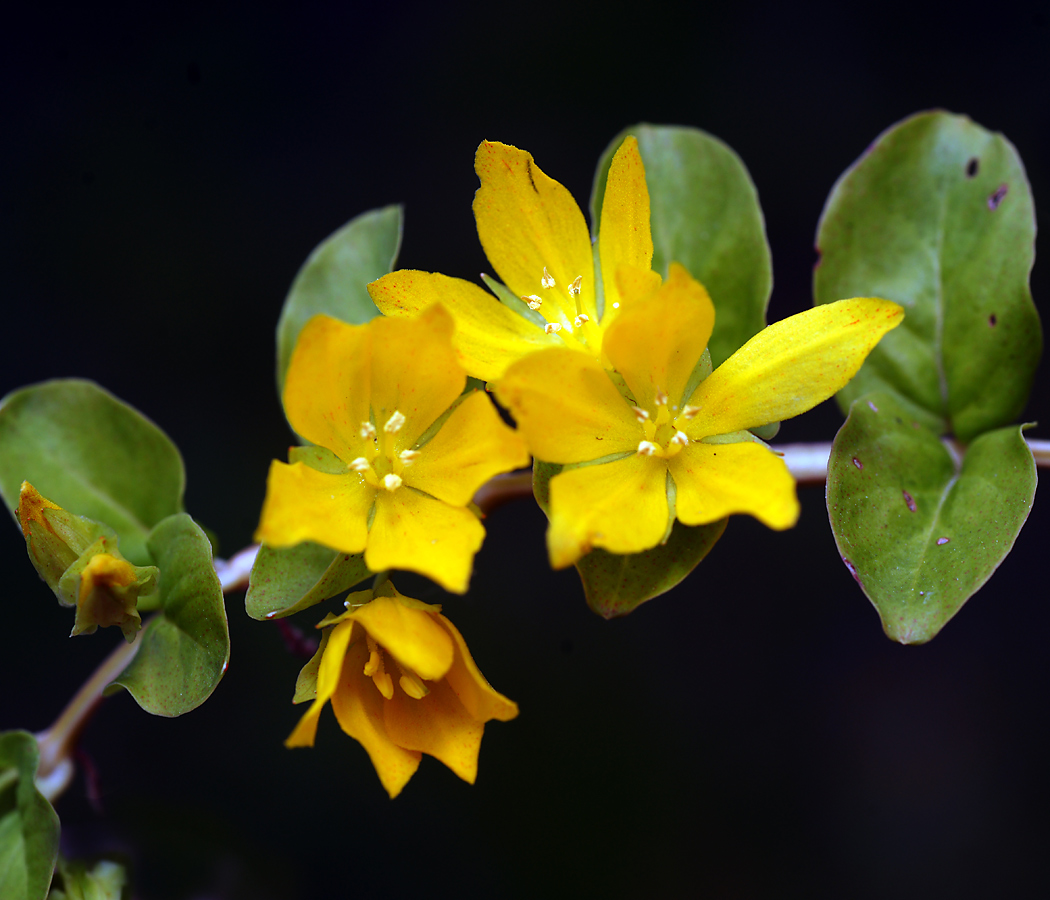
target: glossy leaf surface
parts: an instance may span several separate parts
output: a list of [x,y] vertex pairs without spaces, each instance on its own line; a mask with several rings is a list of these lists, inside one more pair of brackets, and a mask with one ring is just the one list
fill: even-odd
[[835,440],[829,464],[827,494],[830,518],[840,555],[880,615],[886,635],[904,644],[928,642],[988,579],[1009,552],[1030,511],[1036,487],[1035,463],[1017,425],[985,433],[971,444],[958,462],[938,436],[918,423],[906,405],[887,393],[872,393],[857,400]]
[[913,116],[885,132],[841,178],[832,191],[819,224],[817,242],[821,257],[813,279],[817,304],[855,296],[877,296],[897,302],[906,309],[903,325],[885,337],[838,400],[845,411],[857,397],[874,390],[888,390],[898,395],[924,423],[941,432],[951,431],[963,441],[1014,420],[1024,407],[1041,350],[1040,323],[1027,285],[1034,258],[1035,215],[1031,193],[1017,150],[1002,136],[988,131],[964,117],[936,111]]
[[363,324],[379,314],[366,289],[366,285],[391,271],[395,264],[401,241],[403,214],[401,207],[396,205],[370,211],[357,216],[319,244],[310,255],[298,273],[286,298],[277,327],[277,368],[279,389],[283,391],[285,374],[299,333],[310,317],[322,313],[352,324]]
[[654,245],[653,268],[666,278],[670,263],[680,263],[707,288],[716,309],[716,319],[709,347],[716,367],[766,325],[765,315],[772,286],[772,263],[756,189],[740,157],[722,141],[695,128],[641,124],[625,129],[612,141],[598,164],[591,201],[592,228],[597,229],[611,159],[626,136],[635,135],[643,161],[650,198],[652,239]]
[[152,563],[146,545],[150,531],[159,521],[181,511],[185,479],[181,457],[171,440],[148,419],[92,382],[80,380],[56,380],[17,390],[0,401],[0,491],[10,511],[17,508],[22,481],[29,480],[44,496],[72,514],[103,522],[118,532],[122,555],[138,566]]
[[13,731],[0,734],[0,896],[6,900],[43,900],[47,895],[57,858],[60,827],[57,814],[37,788],[34,780],[39,766],[39,749],[36,739],[26,732]]
[[206,535],[187,514],[179,514],[162,521],[150,535],[149,548],[160,570],[161,611],[138,636],[140,646],[137,654],[113,684],[125,687],[145,711],[162,716],[179,716],[195,708],[208,698],[224,674],[229,658],[229,637],[221,585],[213,567],[211,545]]
[[[587,602],[593,611],[606,618],[626,615],[643,603],[670,590],[682,581],[712,549],[724,532],[728,520],[724,519],[708,525],[689,527],[676,521],[666,543],[637,554],[617,555],[598,548],[589,552],[575,564],[582,581]],[[561,466],[538,461],[534,461],[534,492],[542,510],[549,512],[549,480],[561,470]]]
[[319,603],[344,591],[371,575],[363,560],[363,554],[348,555],[311,542],[304,542],[292,547],[277,549],[262,545],[251,570],[245,602],[248,615],[258,620],[284,617]]

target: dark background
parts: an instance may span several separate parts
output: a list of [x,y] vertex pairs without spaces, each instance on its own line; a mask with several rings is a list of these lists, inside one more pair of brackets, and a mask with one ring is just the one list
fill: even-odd
[[[771,320],[809,306],[814,227],[832,182],[886,126],[917,110],[943,106],[1010,137],[1025,162],[1038,206],[1050,196],[1050,10],[1041,5],[795,5],[608,3],[601,6],[538,4],[213,5],[3,14],[0,42],[0,252],[5,330],[0,392],[55,376],[91,377],[150,416],[179,444],[188,465],[188,511],[217,532],[227,554],[251,541],[268,466],[291,442],[274,389],[274,328],[287,287],[312,247],[356,213],[398,201],[408,210],[400,264],[470,278],[487,269],[471,217],[474,148],[484,137],[523,146],[586,207],[595,160],[615,133],[636,120],[697,125],[727,141],[747,163],[763,203],[776,271]],[[574,572],[550,573],[544,555],[542,514],[525,501],[493,513],[468,596],[447,597],[414,581],[417,597],[445,603],[491,683],[521,704],[519,720],[487,728],[478,784],[469,788],[429,757],[398,801],[388,801],[365,755],[325,714],[315,750],[286,751],[281,744],[302,711],[288,703],[300,661],[287,654],[275,626],[247,619],[240,594],[229,597],[232,660],[227,675],[207,705],[177,721],[148,717],[124,694],[104,703],[82,742],[97,769],[103,814],[90,808],[80,778],[58,804],[69,852],[127,852],[142,899],[456,896],[751,897],[1014,897],[1046,895],[1048,777],[1046,552],[1050,513],[1038,503],[1010,558],[933,644],[911,649],[892,644],[836,554],[820,489],[804,489],[800,527],[778,535],[743,517],[685,584],[624,620],[605,622],[587,611]],[[0,727],[44,728],[117,637],[66,638],[72,620],[34,575],[13,527],[0,544],[4,567]],[[832,405],[785,426],[783,439],[831,440],[841,418]],[[1045,366],[1026,418],[1050,421]],[[1045,312],[1047,270],[1036,267],[1032,287]],[[317,609],[295,620],[309,629]]]

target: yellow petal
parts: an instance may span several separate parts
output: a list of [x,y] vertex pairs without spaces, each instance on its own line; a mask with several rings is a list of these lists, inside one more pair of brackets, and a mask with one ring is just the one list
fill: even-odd
[[[501,143],[483,141],[476,154],[475,169],[481,181],[473,205],[479,235],[484,251],[503,282],[518,296],[537,294],[547,303],[555,304],[570,323],[577,314],[576,302],[593,323],[597,321],[593,259],[587,226],[578,205],[567,190],[540,170],[529,153]],[[578,276],[582,276],[579,298],[573,298],[567,288]],[[554,280],[554,286],[545,290],[541,285],[545,267]]]
[[603,324],[612,320],[621,300],[616,274],[620,267],[629,266],[648,271],[651,266],[653,250],[650,226],[650,203],[644,168],[636,138],[628,136],[618,149],[611,162],[600,216],[599,251],[605,295]]
[[628,304],[606,332],[603,344],[605,354],[626,382],[639,406],[655,415],[655,396],[661,390],[667,395],[672,409],[680,405],[686,385],[709,340],[714,325],[715,311],[706,290],[679,265],[672,264],[667,282],[649,298]]
[[285,547],[309,540],[348,553],[359,553],[364,549],[367,539],[367,523],[376,493],[358,473],[330,474],[318,471],[301,463],[289,465],[273,460],[268,477],[266,496],[255,540],[276,547]]
[[363,675],[363,669],[368,657],[367,645],[361,640],[349,649],[338,687],[332,698],[333,710],[343,731],[362,745],[368,754],[384,787],[392,799],[397,796],[418,768],[421,757],[419,752],[404,749],[394,742],[387,733],[384,716],[385,701],[371,680]]
[[429,694],[418,700],[410,698],[398,685],[392,700],[384,705],[385,727],[392,741],[407,750],[426,753],[440,760],[458,776],[469,783],[475,783],[478,757],[484,725],[470,716],[445,680],[434,683],[428,683]]
[[637,553],[657,545],[665,534],[669,516],[666,491],[666,464],[659,458],[635,454],[621,460],[563,471],[550,480],[550,526],[546,535],[552,568],[559,569],[568,566],[595,546],[617,554]]
[[437,614],[436,618],[440,621],[454,640],[455,654],[453,664],[445,678],[471,717],[481,722],[496,719],[505,722],[518,716],[518,705],[492,688],[475,663],[460,632],[444,615]]
[[336,691],[339,681],[351,636],[354,622],[344,620],[334,627],[328,636],[318,671],[316,696],[285,743],[285,747],[314,746],[318,720],[323,707]]
[[583,462],[622,452],[635,451],[644,434],[631,409],[599,363],[587,354],[566,349],[552,349],[533,354],[513,365],[494,387],[499,402],[510,410],[533,455],[545,461],[561,463]]
[[554,334],[548,335],[541,329],[506,307],[487,291],[472,283],[440,274],[409,270],[401,270],[389,274],[368,285],[369,292],[377,307],[387,316],[415,316],[435,303],[443,305],[453,317],[456,329],[453,339],[461,364],[470,375],[488,381],[499,377],[510,363],[540,348],[561,345],[561,338]]
[[380,430],[396,410],[406,418],[404,424],[395,435],[395,451],[410,448],[461,393],[466,383],[466,374],[459,362],[451,343],[454,326],[452,318],[439,304],[413,319],[378,317],[369,323],[373,339],[371,378],[371,404],[376,426]]
[[528,465],[529,458],[524,439],[516,432],[504,424],[494,406],[484,392],[475,392],[460,404],[438,432],[420,451],[420,456],[403,472],[405,483],[455,506],[464,506],[469,503],[480,486],[494,475]]
[[690,437],[696,438],[742,430],[799,415],[836,393],[851,379],[883,334],[899,325],[904,315],[901,307],[889,301],[871,298],[856,298],[819,306],[777,322],[757,334],[702,382],[688,403],[701,409],[684,429]]
[[476,516],[466,508],[453,506],[404,486],[393,492],[379,492],[364,562],[372,572],[395,568],[418,572],[435,581],[450,592],[464,593],[468,586],[474,555],[480,548],[484,538],[484,529]]
[[283,400],[286,414],[293,429],[308,441],[327,448],[347,462],[361,455],[367,449],[359,433],[361,423],[369,419],[371,338],[367,326],[352,326],[324,315],[318,315],[309,320],[300,333],[287,371]]
[[712,523],[735,513],[751,514],[772,529],[781,530],[791,527],[796,523],[800,512],[794,481],[784,462],[771,451],[757,443],[744,442],[728,444],[690,443],[677,455],[669,460],[668,466],[675,483],[677,518],[688,526]]
[[444,677],[453,663],[454,647],[451,638],[429,612],[403,605],[394,597],[379,596],[351,612],[351,616],[363,626],[373,638],[399,662],[413,670],[422,678],[432,681]]

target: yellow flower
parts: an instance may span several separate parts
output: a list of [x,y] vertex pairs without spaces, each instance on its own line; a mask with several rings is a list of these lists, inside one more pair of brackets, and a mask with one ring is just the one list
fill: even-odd
[[687,526],[711,523],[734,513],[749,513],[776,530],[793,526],[799,513],[794,481],[782,460],[746,430],[799,415],[832,395],[849,381],[883,334],[901,322],[903,309],[885,300],[860,298],[824,305],[778,322],[759,333],[701,382],[700,360],[714,326],[714,309],[705,289],[680,266],[672,265],[668,281],[655,291],[646,291],[638,274],[624,269],[619,280],[625,307],[605,335],[604,349],[616,373],[609,373],[587,354],[555,348],[530,355],[511,366],[494,387],[499,401],[510,409],[536,458],[567,467],[550,480],[549,554],[554,568],[567,567],[595,546],[620,554],[643,552],[664,540],[675,518]]
[[[539,349],[565,347],[583,350],[602,361],[602,337],[617,315],[621,300],[614,274],[623,266],[633,267],[651,288],[660,282],[658,275],[649,271],[653,253],[648,189],[636,138],[628,137],[615,154],[608,175],[597,245],[593,248],[583,214],[569,192],[541,171],[529,153],[501,143],[483,142],[476,153],[475,168],[481,182],[473,205],[479,236],[485,253],[507,288],[517,297],[518,313],[473,283],[444,275],[410,270],[396,271],[369,285],[369,293],[380,310],[388,316],[414,316],[438,301],[449,310],[456,322],[455,346],[468,373],[484,380],[496,380],[511,362]],[[603,301],[599,308],[599,277],[604,286]],[[593,249],[597,249],[600,263],[596,265]]]
[[285,743],[287,747],[313,746],[320,712],[329,699],[341,728],[366,749],[383,785],[393,799],[417,770],[423,752],[435,757],[466,782],[474,783],[484,723],[492,719],[507,721],[518,715],[517,705],[492,688],[476,666],[460,633],[440,611],[442,607],[403,597],[388,581],[373,594],[369,591],[350,595],[347,613],[327,617],[317,626],[325,628],[322,644],[307,671],[319,660],[314,701]]
[[477,391],[461,397],[467,378],[451,346],[452,319],[439,305],[415,320],[377,318],[362,326],[351,326],[325,316],[313,317],[302,330],[288,369],[283,401],[291,427],[316,447],[291,451],[292,465],[273,461],[256,539],[278,548],[310,540],[346,553],[361,553],[370,570],[408,569],[430,577],[451,592],[466,591],[473,559],[484,538],[484,527],[468,505],[479,486],[494,475],[528,464],[529,457],[522,438],[504,424],[486,394]]

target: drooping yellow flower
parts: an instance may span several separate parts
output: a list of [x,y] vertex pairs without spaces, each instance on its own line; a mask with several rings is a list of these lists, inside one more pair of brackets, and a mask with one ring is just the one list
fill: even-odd
[[550,481],[549,555],[554,568],[567,567],[595,546],[620,554],[641,552],[662,542],[675,518],[687,526],[710,523],[735,513],[749,513],[775,530],[793,526],[799,513],[794,481],[782,460],[746,430],[796,416],[831,396],[849,381],[883,334],[901,322],[903,309],[887,300],[861,298],[838,301],[792,316],[761,331],[700,383],[699,363],[712,331],[715,311],[705,289],[680,266],[672,265],[667,283],[650,292],[638,274],[624,269],[619,280],[625,307],[605,334],[604,350],[615,372],[609,372],[588,355],[567,349],[547,349],[515,362],[495,386],[498,399],[511,410],[536,459],[567,466]]
[[363,552],[371,570],[408,569],[430,577],[449,591],[466,591],[474,555],[481,546],[485,529],[468,505],[479,486],[494,475],[528,464],[529,457],[522,438],[504,424],[487,396],[479,391],[461,397],[467,378],[451,346],[452,318],[438,305],[416,320],[377,318],[362,326],[352,326],[321,315],[310,320],[301,333],[287,373],[283,401],[291,427],[316,447],[293,449],[291,465],[273,461],[256,539],[278,548],[310,540],[349,554]]
[[316,666],[316,691],[313,702],[285,743],[287,747],[313,746],[320,712],[329,699],[341,728],[366,749],[383,785],[393,799],[417,770],[423,752],[435,757],[466,782],[474,783],[484,723],[492,719],[506,721],[518,716],[518,706],[491,687],[477,667],[459,631],[441,612],[441,607],[403,596],[388,581],[373,594],[370,590],[349,596],[347,613],[328,617],[317,626],[325,629],[321,648],[306,669]]
[[[534,351],[551,347],[567,347],[585,351],[602,361],[602,337],[617,315],[621,300],[615,273],[623,266],[633,267],[652,288],[660,278],[649,270],[653,256],[648,188],[636,139],[628,136],[612,159],[603,202],[597,248],[593,248],[583,215],[569,191],[541,171],[529,153],[501,143],[483,142],[476,153],[475,168],[481,182],[473,205],[479,236],[487,257],[508,289],[520,300],[518,313],[472,282],[433,273],[401,269],[369,285],[370,296],[387,316],[414,316],[435,303],[443,303],[456,321],[455,345],[464,366],[471,375],[489,381],[499,377],[510,363]],[[599,309],[598,277],[603,283],[603,309]],[[597,249],[600,262],[596,265],[593,249]]]

